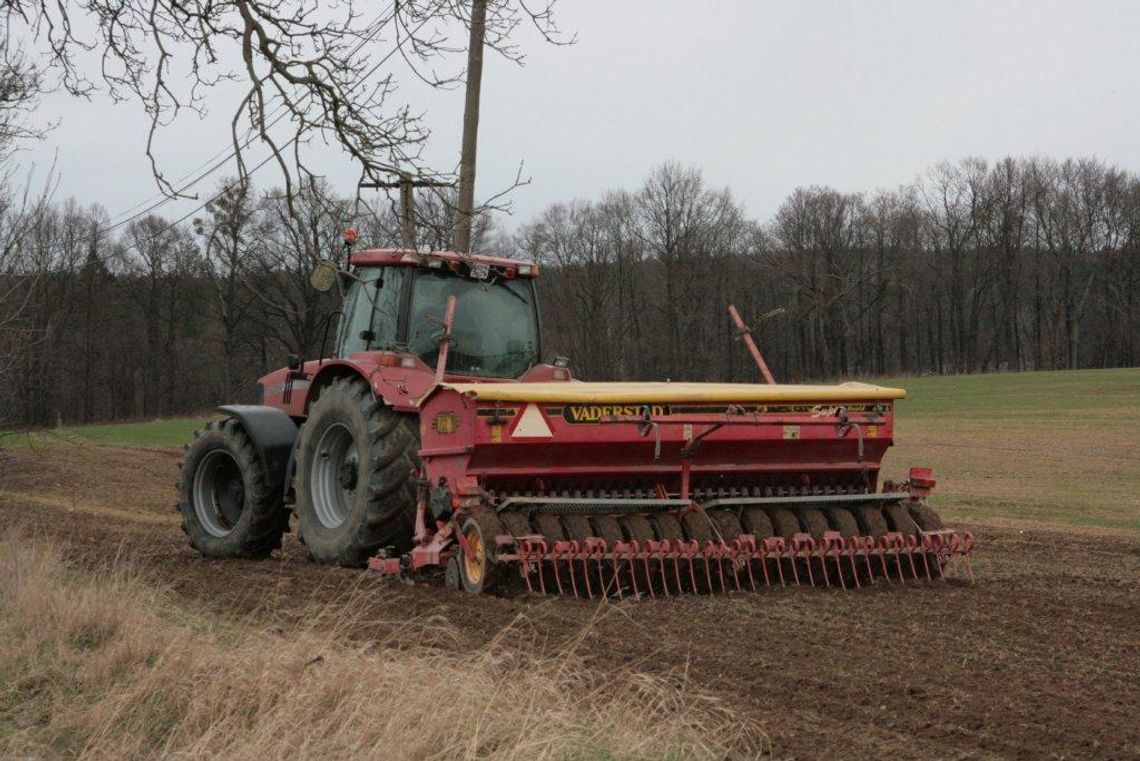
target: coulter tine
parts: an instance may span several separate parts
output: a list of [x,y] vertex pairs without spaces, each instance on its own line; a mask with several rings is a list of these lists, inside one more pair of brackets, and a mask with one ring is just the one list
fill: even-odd
[[545,595],[547,594],[545,586],[543,567],[542,561],[545,559],[545,542],[540,542],[538,562],[536,564],[537,573],[541,594]]
[[905,549],[909,562],[913,578],[917,580],[917,570],[914,559],[914,553],[910,541],[908,541],[908,545]]
[[567,558],[568,576],[569,574],[573,594],[576,598],[580,596],[577,586],[574,559],[578,552],[578,543],[572,540],[571,544],[572,548]]
[[884,538],[881,538],[875,551],[879,558],[882,568],[884,578],[888,581],[890,581],[890,577],[887,566],[886,561],[887,546]]
[[531,565],[529,547],[529,542],[522,540],[518,546],[518,553],[520,557],[520,569],[527,587],[528,593],[533,593],[534,591],[530,578],[530,569]]
[[925,546],[921,546],[921,557],[924,570],[928,581],[932,581],[933,577],[931,573],[928,555]]
[[814,586],[814,575],[812,557],[814,555],[815,545],[814,541],[810,535],[803,533],[796,533],[791,540],[790,553],[797,584],[801,583],[796,568],[799,559],[804,559],[808,575],[809,585]]
[[762,543],[758,549],[757,557],[759,558],[760,567],[763,573],[765,585],[771,587],[771,582],[768,569],[768,559]]
[[667,577],[665,569],[666,562],[666,557],[669,551],[669,543],[666,539],[659,542],[655,542],[653,546],[656,559],[656,566],[659,572],[663,593],[665,597],[669,597],[670,593],[668,588]]
[[[784,540],[781,538],[770,538],[763,541],[765,560],[774,558],[780,582],[781,587],[786,587],[786,584],[782,566],[782,555],[784,551]],[[765,563],[765,575],[768,576],[767,565]]]
[[655,592],[652,581],[653,579],[647,554],[643,552],[642,555],[643,566],[645,573],[646,586],[651,598],[655,598]]
[[721,590],[724,594],[728,592],[724,568],[724,556],[722,550],[724,546],[720,543],[710,543],[707,548],[708,555],[711,555],[716,565],[718,578],[720,582]]
[[752,592],[756,592],[756,587],[755,578],[753,570],[753,557],[755,553],[755,544],[751,543],[746,550],[742,554],[744,566],[747,572],[750,588]]
[[563,595],[564,591],[560,577],[560,573],[559,569],[560,563],[559,559],[562,553],[559,550],[558,542],[556,543],[554,552],[551,557],[551,564],[553,568],[555,580],[559,595]]
[[592,600],[593,596],[590,581],[590,577],[588,559],[588,554],[584,553],[581,558],[582,562],[582,573],[587,593],[587,597]]
[[834,560],[835,569],[842,589],[845,590],[847,589],[844,577],[843,569],[838,547],[835,543],[832,543],[832,556]]
[[631,585],[635,598],[640,597],[640,591],[637,584],[636,559],[635,555],[637,546],[636,539],[627,544],[625,551],[627,561],[625,565],[628,568]]
[[856,538],[850,537],[845,545],[847,556],[850,562],[852,576],[856,588],[862,588],[858,578],[858,572],[855,557],[857,546]]
[[610,549],[613,566],[613,573],[612,582],[616,590],[619,600],[622,599],[623,594],[619,574],[620,564],[617,555],[616,544]]

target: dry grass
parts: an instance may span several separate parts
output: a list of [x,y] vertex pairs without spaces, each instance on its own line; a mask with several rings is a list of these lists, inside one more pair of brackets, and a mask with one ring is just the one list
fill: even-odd
[[82,572],[64,561],[59,548],[15,534],[0,539],[0,756],[44,758],[210,757],[263,759],[286,757],[513,758],[714,758],[751,755],[767,750],[766,738],[755,724],[695,690],[682,673],[670,679],[629,672],[600,674],[585,668],[571,650],[535,660],[497,640],[475,651],[459,652],[438,645],[447,640],[445,622],[422,622],[404,630],[402,640],[420,643],[396,649],[385,643],[356,645],[327,626],[335,610],[319,611],[313,626],[287,633],[186,610],[143,581],[131,564],[117,561],[102,571]]

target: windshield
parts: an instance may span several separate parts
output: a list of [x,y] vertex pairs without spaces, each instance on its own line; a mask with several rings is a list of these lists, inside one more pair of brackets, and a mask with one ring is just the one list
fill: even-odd
[[397,336],[397,318],[400,308],[405,272],[398,268],[359,268],[343,303],[338,339],[338,356],[345,357],[353,353],[376,348],[388,349],[394,346]]
[[452,344],[448,354],[447,369],[448,373],[504,378],[518,378],[538,361],[537,321],[530,280],[476,281],[432,271],[422,271],[416,276],[412,294],[408,337],[409,349],[429,365],[434,367],[438,354],[437,337],[442,331],[442,320],[449,295],[456,296],[456,309],[452,332]]

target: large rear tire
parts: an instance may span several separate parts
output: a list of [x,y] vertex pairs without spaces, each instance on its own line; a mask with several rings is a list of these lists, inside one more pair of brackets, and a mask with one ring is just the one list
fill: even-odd
[[299,536],[317,563],[361,567],[381,548],[391,547],[399,554],[412,546],[417,499],[412,474],[419,466],[419,431],[415,418],[397,413],[375,397],[366,383],[353,377],[334,380],[311,406],[308,419],[301,429],[298,446],[295,507],[300,523]]
[[264,558],[280,547],[283,533],[287,530],[289,515],[282,502],[282,485],[271,483],[251,439],[237,420],[227,419],[209,423],[206,428],[197,432],[181,463],[179,510],[182,515],[182,528],[189,538],[191,546],[205,556],[223,558]]

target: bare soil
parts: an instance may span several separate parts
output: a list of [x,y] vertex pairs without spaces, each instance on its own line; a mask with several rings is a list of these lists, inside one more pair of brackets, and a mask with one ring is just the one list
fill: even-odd
[[523,596],[472,598],[448,591],[435,579],[406,585],[351,570],[310,565],[295,540],[268,562],[203,560],[186,545],[173,504],[179,450],[59,445],[0,454],[0,523],[60,539],[78,561],[88,563],[128,556],[189,604],[283,629],[304,624],[331,600],[362,600],[346,635],[363,641],[398,638],[409,620],[440,620],[440,647],[473,648],[499,636],[526,652],[542,653],[574,643],[594,667],[672,673],[682,669],[706,690],[764,724],[778,758],[901,756],[941,758],[1140,758],[1140,537],[1130,531],[994,521],[964,526],[977,534],[976,585],[953,582],[908,585],[886,584],[851,592],[802,588],[705,597],[608,603]]

